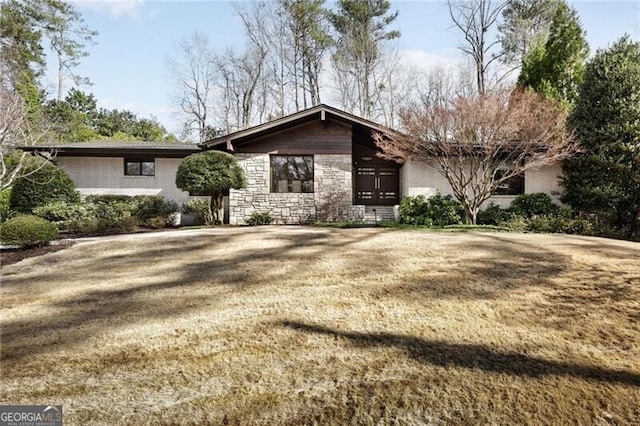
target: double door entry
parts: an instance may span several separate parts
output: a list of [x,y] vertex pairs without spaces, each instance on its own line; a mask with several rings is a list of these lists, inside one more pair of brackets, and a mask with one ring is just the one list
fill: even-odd
[[399,203],[399,168],[394,162],[368,162],[365,164],[357,164],[355,167],[356,174],[355,179],[355,204],[372,205],[394,205]]

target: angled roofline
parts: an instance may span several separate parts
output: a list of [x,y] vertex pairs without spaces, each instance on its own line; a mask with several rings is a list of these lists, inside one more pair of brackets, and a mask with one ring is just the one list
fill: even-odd
[[295,126],[299,124],[317,119],[325,121],[330,117],[351,124],[357,124],[382,133],[397,133],[397,131],[380,124],[367,119],[362,118],[355,115],[325,104],[322,104],[261,124],[211,139],[198,145],[204,149],[222,149],[228,151],[234,151],[233,142],[241,142],[245,140],[261,137],[282,129]]

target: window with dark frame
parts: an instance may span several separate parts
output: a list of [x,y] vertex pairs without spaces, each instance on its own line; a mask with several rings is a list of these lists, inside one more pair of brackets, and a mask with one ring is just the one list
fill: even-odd
[[271,167],[271,192],[276,193],[314,193],[314,167],[313,156],[307,155],[271,155],[270,159]]
[[[524,194],[525,181],[524,172],[519,174],[511,177],[506,180],[500,184],[494,193],[494,195],[519,195]],[[506,174],[512,172],[509,170],[497,170],[495,174],[495,179],[498,180],[502,178]]]
[[154,159],[125,159],[124,168],[124,174],[128,176],[155,176],[155,163]]

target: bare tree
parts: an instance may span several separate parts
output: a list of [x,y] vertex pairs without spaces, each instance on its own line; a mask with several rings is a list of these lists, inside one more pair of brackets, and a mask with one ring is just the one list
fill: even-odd
[[566,113],[551,101],[546,101],[531,91],[517,92],[502,89],[489,94],[458,98],[449,103],[417,104],[403,111],[402,120],[406,134],[391,133],[377,136],[375,140],[387,158],[400,158],[421,161],[434,168],[447,179],[455,196],[462,204],[471,223],[475,224],[480,207],[504,182],[531,169],[551,164],[568,157],[577,152],[577,145],[565,128]]
[[179,58],[168,58],[168,66],[174,80],[175,90],[173,101],[178,108],[187,128],[197,132],[199,142],[204,142],[207,138],[207,128],[213,93],[216,69],[215,65],[214,54],[210,47],[209,38],[201,32],[195,31],[191,35],[183,37],[179,44]]
[[[25,174],[23,168],[30,155],[17,149],[21,146],[36,145],[47,136],[47,129],[38,122],[29,120],[29,116],[23,99],[12,87],[8,73],[8,69],[3,58],[0,68],[0,190],[10,187],[17,178],[27,176],[36,172],[46,163],[42,162],[39,167],[29,169],[29,173]],[[49,152],[49,156],[53,157],[53,152]]]
[[395,128],[399,126],[398,115],[400,109],[419,97],[421,84],[426,75],[415,66],[406,60],[397,48],[382,51],[380,65],[373,75],[375,85],[378,89],[374,100],[375,104],[372,118],[378,119],[388,127]]
[[500,40],[497,36],[490,40],[489,33],[497,23],[503,9],[507,5],[506,1],[493,2],[489,0],[447,0],[451,18],[455,27],[462,32],[465,42],[460,48],[465,53],[471,56],[474,62],[476,70],[476,81],[478,93],[482,95],[487,94],[487,84],[489,80],[489,67],[502,56],[504,52],[495,52],[494,47],[500,44]]
[[[216,58],[216,66],[218,74],[218,87],[220,94],[221,105],[218,111],[219,120],[223,129],[228,132],[248,127],[252,124],[254,116],[257,97],[256,93],[260,87],[266,55],[266,51],[254,47],[241,53],[228,49]],[[263,106],[265,102],[257,102],[258,116],[264,116]]]
[[327,32],[328,25],[322,6],[325,0],[278,0],[276,1],[259,1],[236,5],[236,10],[244,25],[249,48],[254,51],[265,52],[265,61],[258,85],[259,90],[256,96],[260,101],[261,106],[257,112],[258,116],[263,115],[262,106],[271,110],[270,116],[280,116],[320,103],[320,92],[319,77],[322,67],[323,58],[331,42]]

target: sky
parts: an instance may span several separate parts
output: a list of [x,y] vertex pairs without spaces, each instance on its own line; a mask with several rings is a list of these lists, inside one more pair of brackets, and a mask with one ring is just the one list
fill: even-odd
[[[89,56],[83,59],[77,70],[79,74],[90,79],[94,85],[80,89],[94,94],[100,107],[126,109],[146,118],[155,117],[171,132],[180,133],[180,126],[171,103],[172,84],[166,60],[177,53],[176,45],[182,37],[198,30],[208,35],[214,48],[241,47],[244,43],[243,27],[230,2],[210,0],[206,1],[94,0],[73,0],[88,26],[99,32],[94,45],[88,47]],[[447,7],[441,1],[391,1],[392,9],[400,12],[392,27],[401,31],[398,47],[417,64],[427,67],[433,64],[458,62],[462,56],[458,48],[461,42],[460,35],[451,25]],[[568,2],[577,10],[593,55],[598,48],[606,48],[626,33],[640,41],[640,1],[603,1],[581,0]],[[55,73],[50,73],[48,77],[50,83],[49,92],[54,93]]]

